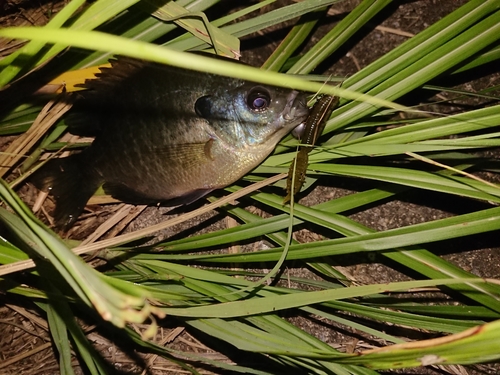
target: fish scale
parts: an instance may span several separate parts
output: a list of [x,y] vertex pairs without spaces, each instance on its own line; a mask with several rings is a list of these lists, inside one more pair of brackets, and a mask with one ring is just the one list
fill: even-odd
[[58,227],[67,228],[75,222],[88,200],[100,185],[114,197],[130,203],[152,204],[163,203],[169,205],[188,204],[214,190],[229,185],[256,167],[272,152],[279,140],[305,119],[309,113],[305,94],[292,90],[127,58],[112,60],[112,68],[104,68],[97,78],[85,82],[83,91],[76,93],[78,97],[67,121],[70,133],[95,136],[93,143],[79,154],[52,160],[34,176],[33,180],[39,188],[49,190],[56,201],[54,216]]

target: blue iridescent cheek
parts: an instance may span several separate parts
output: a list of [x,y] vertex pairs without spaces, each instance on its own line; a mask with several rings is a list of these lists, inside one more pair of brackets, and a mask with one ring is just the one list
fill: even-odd
[[206,119],[210,121],[233,121],[238,119],[237,113],[239,110],[238,106],[234,106],[231,99],[224,96],[219,97],[210,95],[206,95],[201,97],[196,100],[194,108],[197,115]]

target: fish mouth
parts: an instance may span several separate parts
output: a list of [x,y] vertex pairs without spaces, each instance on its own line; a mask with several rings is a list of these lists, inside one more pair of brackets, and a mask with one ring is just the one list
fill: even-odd
[[301,139],[303,134],[305,130],[305,121],[303,121],[295,127],[292,131],[292,133],[293,137],[299,140]]
[[301,94],[297,91],[293,89],[287,97],[287,103],[284,110],[284,119],[288,121],[295,120],[300,121],[305,118],[309,114],[309,110],[307,106],[307,103],[305,95]]

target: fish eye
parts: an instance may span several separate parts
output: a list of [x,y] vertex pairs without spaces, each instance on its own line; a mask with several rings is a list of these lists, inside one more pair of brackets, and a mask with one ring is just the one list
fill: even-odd
[[247,106],[252,110],[258,112],[265,111],[268,107],[270,103],[271,99],[269,92],[265,88],[261,87],[255,87],[249,92],[247,99]]

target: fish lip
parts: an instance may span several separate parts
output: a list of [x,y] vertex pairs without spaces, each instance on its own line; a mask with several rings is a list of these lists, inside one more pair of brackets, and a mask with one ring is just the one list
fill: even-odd
[[299,95],[300,91],[292,90],[287,97],[287,103],[285,107],[284,114],[284,119],[288,121],[292,120],[296,120],[300,117],[304,118],[308,115],[309,111],[306,103],[306,99],[304,95]]
[[305,130],[305,121],[303,121],[295,127],[292,131],[292,133],[293,137],[299,140],[301,140],[303,134]]

